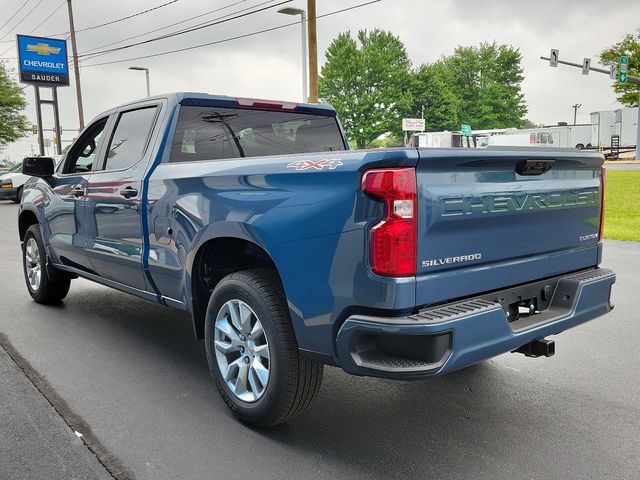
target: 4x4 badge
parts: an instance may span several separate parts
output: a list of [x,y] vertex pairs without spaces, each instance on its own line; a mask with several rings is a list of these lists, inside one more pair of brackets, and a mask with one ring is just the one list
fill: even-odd
[[326,166],[331,170],[333,170],[340,166],[345,165],[338,159],[324,159],[318,161],[306,160],[293,162],[288,164],[286,168],[292,168],[298,171],[309,170],[323,170]]

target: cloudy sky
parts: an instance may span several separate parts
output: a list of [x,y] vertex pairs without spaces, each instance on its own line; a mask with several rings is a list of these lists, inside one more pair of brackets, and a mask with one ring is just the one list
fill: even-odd
[[[318,19],[318,42],[320,65],[324,59],[324,51],[335,36],[342,31],[379,28],[389,30],[401,38],[414,65],[433,61],[452,52],[457,45],[475,45],[485,40],[510,44],[522,51],[525,76],[523,88],[529,111],[528,118],[537,123],[572,121],[574,103],[581,103],[577,121],[589,123],[589,112],[618,108],[608,76],[594,73],[585,78],[578,69],[569,67],[551,68],[539,58],[553,48],[559,49],[561,59],[581,62],[584,57],[592,57],[594,67],[598,53],[620,39],[626,33],[640,30],[640,1],[630,0],[606,3],[598,0],[535,1],[511,0],[382,0],[377,3]],[[286,4],[194,32],[91,58],[86,56],[80,62],[85,115],[87,120],[112,106],[145,96],[144,72],[128,71],[129,66],[150,67],[152,94],[174,91],[198,91],[236,96],[299,100],[301,96],[301,61],[299,24],[270,32],[173,54],[100,66],[95,64],[123,60],[230,38],[292,22],[295,18],[276,13],[283,6],[306,8],[306,0],[294,0]],[[102,46],[201,15],[196,19],[105,48],[112,48],[141,41],[246,9],[253,10],[278,4],[284,0],[179,0],[155,11],[103,27],[79,32],[77,36],[79,54],[102,50]],[[46,36],[68,32],[66,0],[28,0],[26,6],[0,32],[0,57],[9,69],[17,67],[14,43],[16,33]],[[108,1],[74,0],[75,25],[79,30],[121,18],[166,3],[171,0]],[[70,87],[59,88],[62,128],[78,128],[74,84]],[[368,0],[317,0],[318,15],[361,4]],[[38,146],[32,137],[7,147],[0,155],[15,160]],[[0,25],[23,4],[26,0],[0,0]],[[33,87],[24,89],[29,103],[28,118],[35,123]],[[45,128],[53,126],[52,113],[45,106]],[[70,139],[74,133],[67,132],[62,139]],[[15,26],[34,7],[33,12]],[[36,27],[55,11],[40,27]]]

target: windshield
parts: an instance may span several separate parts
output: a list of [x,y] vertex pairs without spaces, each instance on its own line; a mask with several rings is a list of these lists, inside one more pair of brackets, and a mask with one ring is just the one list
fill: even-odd
[[292,112],[193,106],[181,107],[171,153],[171,162],[210,160],[329,151],[340,151],[345,149],[342,135],[335,117]]
[[8,172],[14,173],[23,171],[22,170],[22,163],[17,163],[8,170]]

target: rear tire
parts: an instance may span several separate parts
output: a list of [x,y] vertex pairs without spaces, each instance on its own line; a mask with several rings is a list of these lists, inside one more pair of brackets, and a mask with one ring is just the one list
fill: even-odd
[[276,425],[291,420],[306,410],[319,390],[321,384],[323,369],[322,365],[304,358],[299,353],[280,281],[276,273],[268,269],[254,269],[233,273],[222,279],[213,291],[207,307],[205,326],[205,343],[208,362],[218,390],[228,407],[244,422],[263,427]]
[[46,304],[56,304],[66,297],[70,287],[71,278],[63,272],[56,270],[51,267],[47,268],[48,262],[46,251],[43,244],[39,225],[36,224],[29,227],[25,235],[22,246],[23,254],[23,267],[26,284],[30,295],[37,303]]

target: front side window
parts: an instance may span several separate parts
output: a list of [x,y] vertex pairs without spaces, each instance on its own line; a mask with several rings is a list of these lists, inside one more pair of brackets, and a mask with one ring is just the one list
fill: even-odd
[[331,117],[285,111],[274,111],[192,106],[181,106],[172,148],[170,162],[231,159],[235,158],[344,150],[343,139],[335,117]]
[[96,160],[96,156],[100,146],[102,135],[108,119],[108,117],[96,121],[93,125],[90,126],[87,130],[73,146],[67,158],[64,168],[63,173],[83,173],[91,171]]
[[141,160],[147,145],[149,137],[153,127],[157,107],[148,107],[121,113],[107,149],[107,156],[105,166],[105,170],[111,170],[126,169]]

